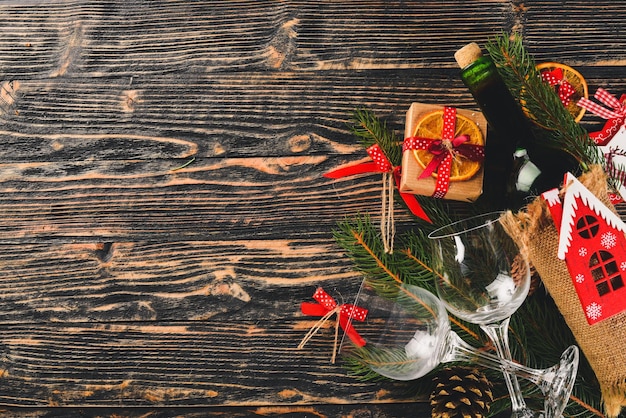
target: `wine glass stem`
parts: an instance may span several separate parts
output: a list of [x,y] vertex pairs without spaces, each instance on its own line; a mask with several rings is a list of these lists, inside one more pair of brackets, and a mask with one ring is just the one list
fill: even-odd
[[[510,318],[507,318],[499,323],[485,325],[481,325],[481,329],[487,334],[495,346],[498,356],[507,360],[512,361],[508,338],[508,330]],[[504,370],[503,374],[511,399],[511,408],[513,412],[513,416],[518,416],[520,412],[529,410],[527,409],[517,377],[513,374]]]

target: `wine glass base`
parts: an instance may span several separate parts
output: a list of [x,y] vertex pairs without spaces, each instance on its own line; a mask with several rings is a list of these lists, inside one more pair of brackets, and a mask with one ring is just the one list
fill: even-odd
[[511,418],[545,418],[545,415],[541,412],[536,412],[526,408],[524,408],[523,410],[517,411],[512,412]]
[[577,346],[571,346],[565,350],[561,356],[559,363],[551,368],[549,374],[551,378],[547,379],[544,393],[546,397],[544,402],[545,414],[545,418],[560,418],[569,400],[576,378],[579,360],[579,351]]

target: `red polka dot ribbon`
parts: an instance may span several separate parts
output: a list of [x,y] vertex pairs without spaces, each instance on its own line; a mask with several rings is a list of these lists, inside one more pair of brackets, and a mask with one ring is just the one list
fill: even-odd
[[303,314],[313,316],[329,317],[336,313],[338,322],[341,327],[354,344],[360,347],[365,346],[366,342],[352,326],[352,320],[365,321],[368,311],[367,309],[350,304],[337,305],[336,301],[322,288],[318,287],[313,296],[317,303],[305,302],[301,303],[301,310]]
[[451,107],[444,107],[442,137],[441,139],[437,139],[418,137],[410,137],[405,139],[403,145],[403,151],[410,150],[427,150],[434,156],[419,177],[421,179],[429,177],[432,173],[437,172],[437,177],[435,189],[431,197],[438,198],[443,198],[449,189],[451,168],[452,162],[457,155],[462,155],[472,161],[483,163],[484,159],[484,147],[480,145],[466,143],[470,139],[468,135],[462,135],[455,138],[456,122],[456,109]]
[[[367,148],[366,150],[372,161],[348,166],[333,170],[324,174],[324,177],[335,179],[359,174],[372,173],[393,173],[396,188],[399,189],[401,174],[401,166],[393,166],[379,145],[375,144]],[[415,196],[407,193],[399,192],[401,197],[412,214],[419,218],[431,223],[432,222],[417,200]]]
[[376,144],[371,146],[366,149],[366,151],[377,167],[378,171],[383,172],[391,172],[394,168],[385,155],[379,145]]
[[563,74],[563,68],[555,68],[554,70],[541,72],[541,76],[543,80],[553,87],[557,87],[557,93],[560,99],[564,106],[566,106],[571,102],[571,97],[576,92],[574,88],[568,81],[564,79]]

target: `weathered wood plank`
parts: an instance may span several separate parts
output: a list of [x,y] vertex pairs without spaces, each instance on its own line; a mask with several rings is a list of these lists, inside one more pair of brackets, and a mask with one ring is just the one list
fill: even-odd
[[351,404],[288,406],[253,406],[231,407],[208,406],[200,407],[161,407],[157,408],[135,407],[100,407],[82,408],[78,407],[52,408],[0,408],[0,414],[16,418],[74,418],[78,417],[91,418],[111,417],[120,418],[160,418],[183,417],[189,418],[216,417],[224,417],[235,418],[256,416],[265,417],[286,416],[292,418],[300,417],[304,418],[311,417],[323,418],[332,417],[376,418],[419,417],[427,417],[430,413],[430,408],[426,402],[400,402],[402,403],[372,404]]
[[296,348],[298,342],[315,321],[271,321],[255,318],[248,321],[189,322],[161,323],[157,325],[136,323],[112,324],[2,326],[0,348],[0,403],[7,406],[120,406],[201,406],[206,405],[270,407],[275,405],[292,406],[345,403],[382,403],[411,401],[411,396],[406,390],[411,383],[392,382],[366,383],[347,376],[346,371],[340,364],[329,364],[334,330],[330,325],[316,335],[302,351]]
[[[312,156],[300,157],[238,159],[204,159],[195,161],[184,169],[173,171],[169,169],[180,163],[174,161],[94,163],[39,163],[7,164],[0,166],[0,237],[5,243],[54,238],[106,241],[152,240],[203,240],[304,239],[327,239],[336,222],[358,212],[370,212],[376,216],[380,211],[381,176],[376,174],[337,180],[323,179],[322,173],[344,161]],[[398,222],[410,219],[406,210],[398,210]]]
[[[626,65],[626,41],[623,35],[623,29],[626,25],[626,16],[621,2],[609,0],[596,1],[592,3],[582,0],[572,0],[556,2],[538,0],[530,2],[520,2],[519,10],[524,29],[523,33],[526,42],[539,61],[559,61],[574,66],[606,66],[613,67]],[[614,78],[623,79],[623,72],[616,68]]]
[[225,322],[249,319],[252,314],[260,319],[281,321],[299,315],[299,302],[310,301],[317,286],[322,286],[339,301],[352,302],[360,285],[361,277],[331,240],[315,242],[310,239],[269,241],[257,240],[238,240],[183,242],[129,242],[22,244],[0,246],[0,323],[59,322],[100,322],[194,320],[201,321],[220,318]]
[[357,106],[368,106],[382,117],[393,117],[392,122],[397,129],[403,126],[403,117],[411,103],[416,100],[472,106],[471,97],[458,78],[456,72],[446,73],[404,71],[390,75],[384,72],[363,72],[356,74],[334,72],[327,74],[261,73],[172,76],[145,78],[120,78],[77,78],[39,81],[21,79],[4,83],[8,90],[5,108],[0,107],[0,158],[4,161],[62,161],[177,158],[202,157],[303,155],[352,152],[357,149],[352,135],[347,132],[346,124]]
[[508,28],[514,12],[505,0],[479,0],[445,3],[439,1],[383,2],[373,0],[323,1],[224,1],[205,3],[178,1],[129,2],[119,0],[109,2],[55,1],[4,2],[0,7],[3,18],[3,31],[0,40],[0,70],[11,77],[52,77],[121,75],[135,76],[168,72],[225,72],[266,69],[318,70],[332,68],[421,68],[433,66],[453,67],[450,53],[465,39],[484,38],[493,33],[495,28]]
[[[54,77],[80,74],[97,76],[126,74],[130,76],[177,71],[220,71],[274,69],[315,70],[334,69],[455,67],[450,54],[466,41],[475,40],[482,42],[495,33],[513,28],[522,30],[531,45],[542,44],[542,53],[557,58],[577,48],[576,63],[595,62],[601,65],[620,65],[626,55],[626,48],[619,35],[624,19],[619,3],[606,0],[589,5],[586,1],[515,3],[483,0],[443,3],[437,1],[387,2],[357,0],[338,2],[260,2],[256,1],[199,3],[191,2],[151,2],[145,5],[120,1],[103,4],[99,2],[48,2],[4,3],[0,10],[5,18],[0,48],[5,52],[0,59],[0,68],[11,77]],[[605,45],[612,45],[611,58],[607,60],[602,52]],[[568,24],[554,25],[554,20]]]

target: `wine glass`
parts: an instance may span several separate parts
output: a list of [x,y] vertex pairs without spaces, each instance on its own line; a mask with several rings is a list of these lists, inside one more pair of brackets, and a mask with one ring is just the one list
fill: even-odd
[[558,364],[545,369],[533,369],[475,348],[464,341],[452,330],[445,306],[439,298],[424,288],[407,284],[392,289],[385,289],[385,297],[368,287],[364,287],[359,293],[356,304],[369,310],[366,322],[359,325],[359,332],[367,339],[367,344],[361,348],[351,348],[352,352],[363,363],[379,374],[396,380],[412,380],[424,376],[442,363],[463,361],[472,362],[487,368],[515,374],[536,384],[547,397],[557,393],[568,399],[576,376],[571,373],[571,365],[578,362],[579,351],[575,345],[565,350]]
[[[527,262],[511,237],[507,234],[499,220],[503,212],[493,212],[468,218],[442,227],[429,234],[433,245],[432,267],[436,274],[435,281],[438,295],[449,312],[466,321],[479,325],[493,342],[499,356],[507,360],[512,360],[508,339],[508,328],[511,315],[515,312],[524,301],[528,293],[530,284],[530,270]],[[515,376],[505,372],[504,376],[511,398],[512,417],[519,418],[533,417],[537,415],[526,406],[519,384]],[[560,417],[567,404],[572,388],[563,387],[561,391],[548,392],[544,404],[546,418]],[[572,374],[570,384],[574,382],[578,364],[577,360],[565,368]]]

